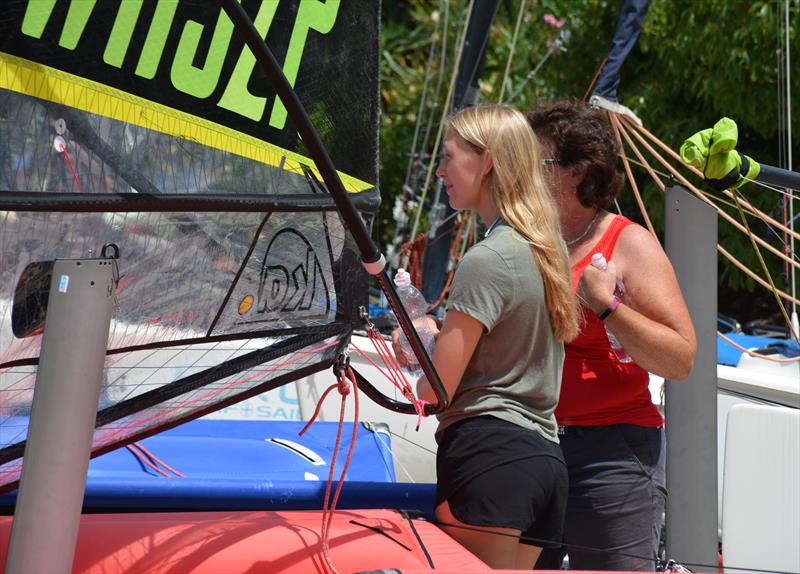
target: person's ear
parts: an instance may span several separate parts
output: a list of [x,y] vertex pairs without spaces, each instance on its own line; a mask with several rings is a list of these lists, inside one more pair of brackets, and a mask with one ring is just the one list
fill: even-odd
[[485,177],[492,171],[493,167],[493,160],[489,151],[485,151],[483,155],[484,156],[483,161],[482,175]]
[[585,168],[572,167],[569,171],[571,187],[576,188],[583,180],[585,178],[586,172]]

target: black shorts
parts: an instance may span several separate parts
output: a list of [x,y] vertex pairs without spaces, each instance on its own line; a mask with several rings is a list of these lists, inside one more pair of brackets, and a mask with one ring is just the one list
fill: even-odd
[[522,543],[544,547],[561,545],[568,492],[568,478],[566,466],[559,446],[538,433],[490,416],[482,416],[462,420],[445,429],[437,453],[437,506],[446,499],[454,517],[468,525],[511,528],[522,531]]

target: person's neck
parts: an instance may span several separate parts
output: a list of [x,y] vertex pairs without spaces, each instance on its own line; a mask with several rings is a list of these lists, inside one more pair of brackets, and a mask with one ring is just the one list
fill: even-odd
[[478,210],[478,214],[482,221],[485,227],[490,227],[500,216],[499,212],[493,204],[485,206],[484,208]]
[[601,215],[601,210],[594,208],[581,208],[580,209],[562,212],[561,220],[562,236],[569,247],[590,236]]

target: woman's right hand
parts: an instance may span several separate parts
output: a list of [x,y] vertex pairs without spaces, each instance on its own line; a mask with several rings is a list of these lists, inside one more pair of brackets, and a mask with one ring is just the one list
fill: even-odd
[[[405,368],[410,362],[413,357],[407,357],[402,348],[401,339],[403,334],[401,328],[396,328],[391,335],[392,345],[398,364],[401,368]],[[418,332],[421,328],[428,328],[433,335],[435,341],[439,335],[439,330],[438,325],[434,317],[430,315],[415,319],[412,323]]]

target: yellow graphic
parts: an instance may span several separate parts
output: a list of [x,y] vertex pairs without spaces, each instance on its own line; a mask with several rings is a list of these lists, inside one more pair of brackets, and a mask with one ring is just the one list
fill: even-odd
[[[302,175],[301,164],[308,166],[321,179],[313,160],[229,128],[96,82],[4,53],[0,53],[0,89],[5,89],[71,107],[87,112],[196,142],[200,144]],[[368,183],[343,173],[338,173],[347,192],[359,192],[374,187]]]
[[240,315],[244,315],[253,307],[254,299],[253,295],[248,295],[243,298],[239,304],[238,311]]

